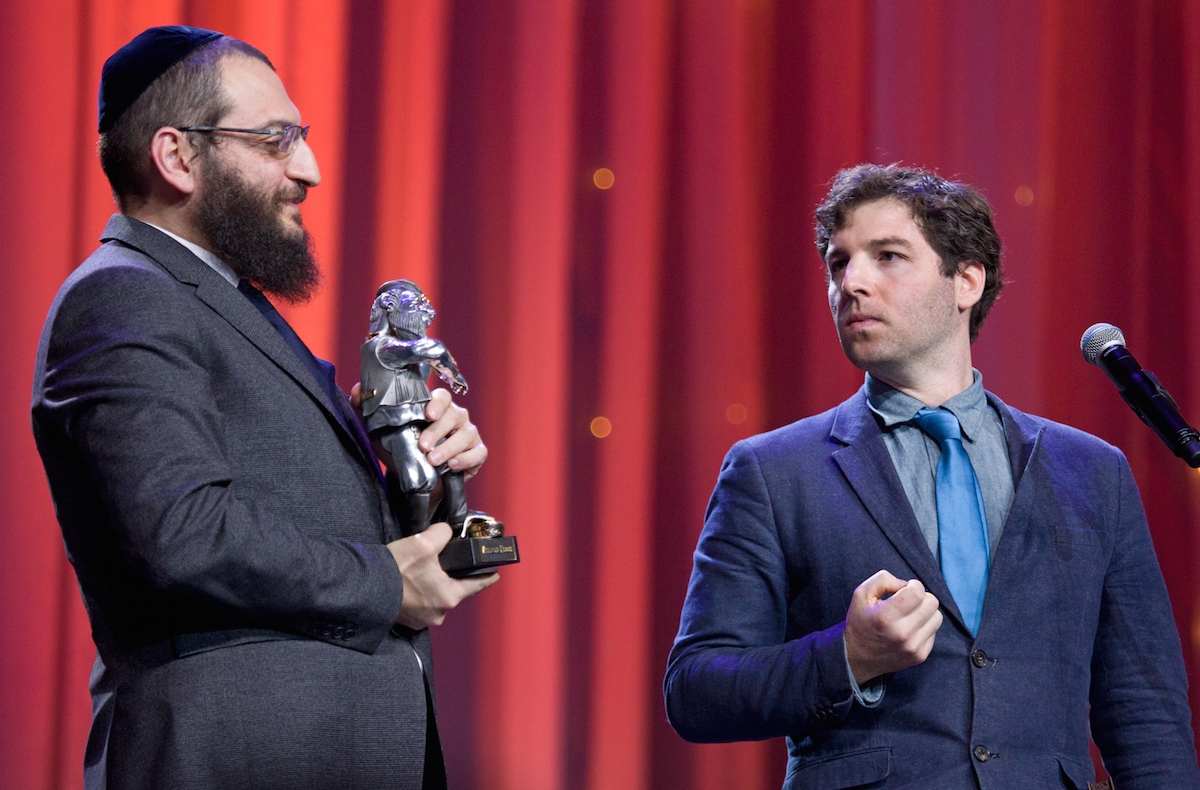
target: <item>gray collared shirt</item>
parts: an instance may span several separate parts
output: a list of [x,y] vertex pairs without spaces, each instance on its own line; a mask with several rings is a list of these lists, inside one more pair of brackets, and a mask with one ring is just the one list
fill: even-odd
[[[868,404],[880,423],[884,441],[923,534],[934,557],[938,557],[938,526],[935,487],[940,451],[938,443],[911,421],[925,404],[866,374]],[[973,369],[973,383],[963,392],[940,404],[958,418],[962,428],[964,446],[975,470],[983,496],[989,539],[989,560],[994,557],[1006,517],[1012,504],[1014,488],[1010,462],[1000,414],[987,400],[980,372]]]
[[[884,441],[930,551],[940,564],[936,499],[936,471],[940,456],[939,444],[912,421],[916,414],[925,404],[868,375],[866,379],[868,404],[880,424]],[[989,563],[994,557],[1004,523],[1012,503],[1014,491],[1012,473],[1000,413],[987,401],[980,372],[973,369],[973,382],[966,390],[940,405],[958,417],[962,429],[963,443],[979,481],[984,503],[989,539]],[[863,687],[855,682],[847,655],[847,667],[855,699],[868,708],[879,704],[885,691],[882,677],[874,679]]]

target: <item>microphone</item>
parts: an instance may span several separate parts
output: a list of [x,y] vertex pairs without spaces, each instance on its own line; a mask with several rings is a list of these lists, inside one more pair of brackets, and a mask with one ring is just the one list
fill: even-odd
[[1175,402],[1152,372],[1144,370],[1125,346],[1125,339],[1120,329],[1108,323],[1097,323],[1087,329],[1081,338],[1080,345],[1085,360],[1102,368],[1118,388],[1122,397],[1144,423],[1150,426],[1175,454],[1194,468],[1200,468],[1200,434],[1183,419]]

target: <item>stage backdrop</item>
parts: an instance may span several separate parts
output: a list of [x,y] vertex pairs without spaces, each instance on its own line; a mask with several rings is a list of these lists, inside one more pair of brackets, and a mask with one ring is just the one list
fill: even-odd
[[0,231],[7,257],[0,309],[0,611],[0,787],[77,788],[90,709],[85,687],[94,651],[29,429],[29,396],[37,334],[58,284],[94,247],[112,204],[96,160],[96,90],[102,60],[147,25],[184,23],[216,28],[252,42],[271,56],[311,132],[324,179],[304,207],[326,277],[318,297],[286,313],[316,353],[336,361],[343,388],[353,384],[368,305],[378,282],[403,275],[423,284],[441,314],[432,330],[452,348],[473,388],[463,399],[492,451],[486,469],[471,485],[473,503],[499,515],[521,539],[524,561],[436,630],[439,709],[454,788],[778,788],[785,757],[782,741],[699,747],[681,742],[665,721],[659,688],[704,511],[723,453],[734,440],[834,405],[863,379],[842,357],[825,304],[822,269],[812,245],[811,211],[836,169],[861,161],[918,163],[981,186],[995,206],[1010,282],[975,348],[987,385],[1010,403],[1098,434],[1126,451],[1141,486],[1193,679],[1191,701],[1200,702],[1196,584],[1200,477],[1173,458],[1078,351],[1080,333],[1095,320],[1116,323],[1194,421],[1200,412],[1200,0],[976,0],[773,2],[769,0],[555,0],[364,2],[353,0],[5,0],[0,6]]

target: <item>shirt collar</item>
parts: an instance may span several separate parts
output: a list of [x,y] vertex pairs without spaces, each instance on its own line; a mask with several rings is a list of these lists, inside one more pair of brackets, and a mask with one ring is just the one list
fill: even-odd
[[[925,404],[873,377],[868,373],[866,379],[868,405],[879,420],[883,429],[891,429],[898,425],[910,422]],[[982,383],[982,373],[973,368],[973,382],[967,389],[943,403],[940,407],[951,411],[959,420],[963,434],[969,441],[973,441],[978,435],[987,405],[986,395]]]
[[185,247],[234,286],[237,287],[241,278],[223,261],[214,254],[207,250],[163,228],[152,223],[146,223],[178,242]]

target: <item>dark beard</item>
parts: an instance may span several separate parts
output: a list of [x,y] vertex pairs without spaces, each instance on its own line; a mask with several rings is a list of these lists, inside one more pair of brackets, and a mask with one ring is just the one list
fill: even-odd
[[296,185],[294,190],[283,190],[271,195],[257,192],[243,181],[234,169],[219,163],[211,155],[205,163],[203,186],[204,197],[197,207],[196,223],[208,242],[209,249],[235,272],[263,291],[292,303],[308,301],[320,282],[320,273],[314,259],[311,236],[305,229],[299,234],[289,231],[280,215],[280,209],[283,204],[298,197],[302,200],[307,190],[303,185]]

